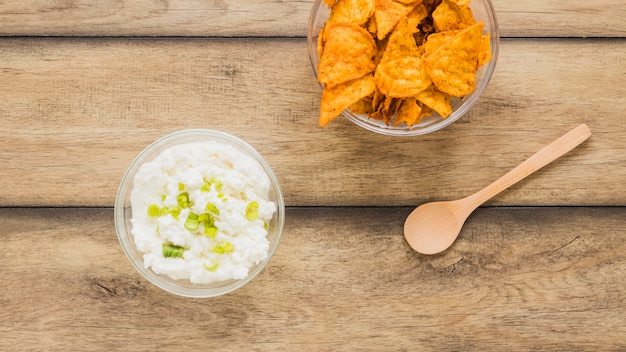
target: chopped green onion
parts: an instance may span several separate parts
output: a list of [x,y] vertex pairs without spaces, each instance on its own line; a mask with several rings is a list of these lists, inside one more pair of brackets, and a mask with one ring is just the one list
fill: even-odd
[[173,207],[168,209],[173,218],[177,220],[179,219],[180,211],[181,211],[179,207]]
[[161,197],[161,201],[164,202],[166,199],[167,197],[164,193]]
[[218,231],[217,227],[213,226],[206,226],[205,224],[204,231],[205,236],[212,238],[215,238]]
[[210,203],[207,203],[205,208],[206,210],[207,211],[212,213],[216,215],[219,215],[220,213],[219,209],[213,203],[209,202]]
[[161,210],[158,205],[152,204],[148,206],[147,213],[149,217],[157,217],[161,215]]
[[233,251],[233,247],[232,243],[231,243],[227,241],[223,241],[221,244],[221,246],[224,250],[224,251],[228,253]]
[[214,253],[221,254],[228,253],[233,251],[233,244],[227,241],[223,241],[218,245],[213,247],[212,250]]
[[163,257],[168,258],[179,258],[183,257],[184,247],[171,244],[167,243],[163,243],[165,244],[162,244],[162,251]]
[[191,231],[197,230],[199,223],[198,215],[197,215],[192,212],[190,212],[187,217],[184,226],[187,229]]
[[179,183],[178,185],[178,189],[179,191],[183,191],[185,189],[185,185],[183,183]]
[[210,266],[205,263],[203,263],[203,265],[204,269],[211,272],[216,270],[219,266],[219,263],[215,262],[210,265]]
[[179,207],[182,208],[186,208],[190,206],[189,195],[187,192],[186,192],[179,194],[177,197],[177,202]]
[[246,218],[251,221],[257,219],[258,217],[258,210],[259,206],[258,202],[254,201],[253,201],[249,203],[248,204],[246,208]]

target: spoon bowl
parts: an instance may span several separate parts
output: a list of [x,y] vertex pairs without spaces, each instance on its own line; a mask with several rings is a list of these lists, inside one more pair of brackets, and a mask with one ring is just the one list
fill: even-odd
[[542,149],[500,178],[481,190],[467,197],[458,200],[427,203],[419,206],[409,214],[404,225],[404,236],[411,248],[420,253],[429,255],[439,253],[450,247],[458,236],[466,220],[476,208],[499,193],[575,148],[591,136],[591,131],[585,124],[581,124]]

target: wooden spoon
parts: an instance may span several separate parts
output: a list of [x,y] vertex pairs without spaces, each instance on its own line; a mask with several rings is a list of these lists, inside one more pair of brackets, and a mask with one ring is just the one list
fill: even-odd
[[408,243],[415,251],[425,254],[435,254],[446,250],[456,240],[465,221],[476,208],[502,191],[528,176],[576,147],[591,136],[591,131],[585,124],[581,124],[542,149],[500,178],[483,189],[467,197],[453,201],[449,201],[426,203],[417,207],[406,219],[404,227],[404,235]]

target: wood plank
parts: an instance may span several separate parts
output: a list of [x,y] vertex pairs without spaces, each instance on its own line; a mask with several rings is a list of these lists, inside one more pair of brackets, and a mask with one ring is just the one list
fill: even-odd
[[212,128],[230,132],[248,141],[265,155],[279,177],[288,205],[416,205],[428,200],[460,198],[482,188],[557,137],[580,123],[587,123],[595,134],[585,144],[492,200],[490,205],[626,205],[626,190],[622,182],[626,177],[626,123],[619,108],[626,105],[625,67],[626,43],[618,40],[504,40],[496,72],[483,97],[469,114],[448,128],[428,136],[405,138],[384,137],[361,129],[340,118],[323,129],[317,125],[320,89],[312,74],[304,39],[200,39],[190,40],[124,39],[52,39],[0,39],[3,60],[0,66],[0,120],[3,124],[0,133],[0,206],[112,206],[120,180],[133,158],[152,141],[181,128]]
[[456,244],[438,256],[423,256],[411,251],[402,236],[402,223],[410,208],[357,208],[288,208],[284,238],[267,269],[246,286],[230,294],[211,299],[183,299],[155,288],[139,275],[125,257],[114,234],[112,209],[0,209],[5,260],[0,261],[3,283],[0,287],[0,350],[27,350],[44,346],[48,350],[66,350],[78,347],[82,350],[166,350],[183,347],[188,350],[281,350],[285,351],[394,350],[450,351],[467,350],[617,351],[626,349],[626,288],[623,280],[626,275],[626,208],[482,208],[470,217]]
[[[292,1],[264,0],[242,1],[232,0],[218,1],[169,0],[165,1],[145,0],[117,0],[112,2],[24,0],[0,3],[0,36],[170,36],[265,37],[269,36],[304,37],[307,33],[307,24],[313,0]],[[529,1],[493,0],[503,37],[626,37],[626,24],[623,20],[623,1],[616,0],[587,1],[583,0]]]

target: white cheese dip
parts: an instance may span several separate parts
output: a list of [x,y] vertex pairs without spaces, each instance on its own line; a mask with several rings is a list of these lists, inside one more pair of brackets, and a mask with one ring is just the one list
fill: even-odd
[[246,278],[251,267],[265,259],[268,254],[267,226],[277,208],[275,203],[269,200],[270,179],[258,162],[232,146],[215,141],[205,142],[194,142],[173,146],[163,151],[153,160],[142,165],[134,178],[130,200],[132,209],[131,230],[137,249],[143,253],[144,266],[159,274],[164,274],[176,280],[188,280],[193,283],[204,284],[220,281]]

